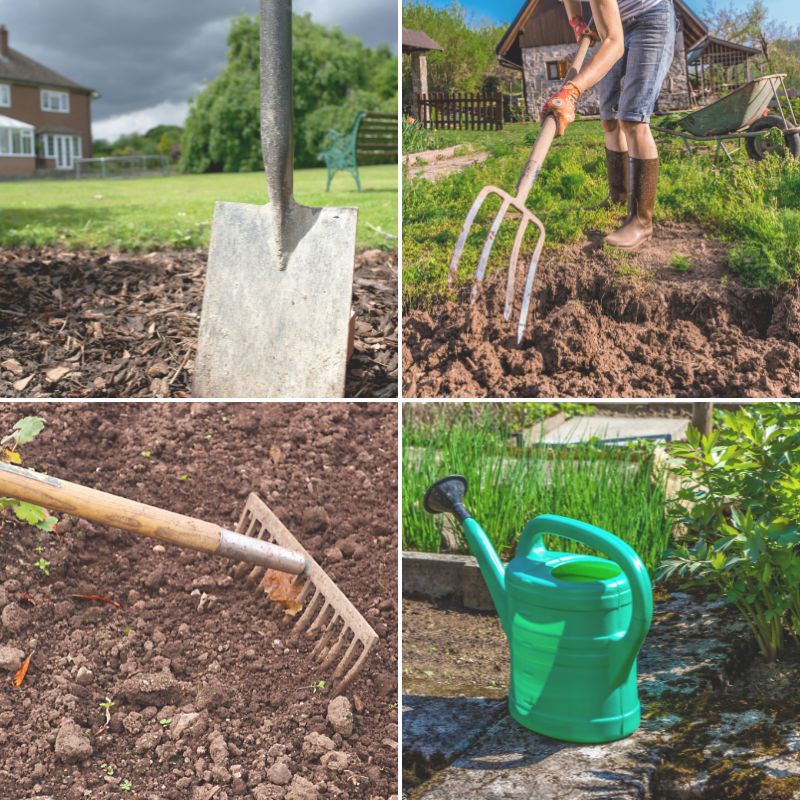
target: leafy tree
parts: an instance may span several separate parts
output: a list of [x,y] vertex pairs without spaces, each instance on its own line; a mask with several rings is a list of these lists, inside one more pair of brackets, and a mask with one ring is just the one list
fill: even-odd
[[[506,30],[507,25],[497,25],[485,20],[471,18],[457,0],[445,8],[436,7],[424,1],[405,0],[403,7],[403,26],[416,30],[422,30],[442,46],[443,51],[433,51],[427,54],[429,87],[430,91],[477,92],[484,90],[487,79],[513,81],[516,77],[513,72],[500,66],[496,58],[495,49]],[[410,63],[404,63],[403,81],[405,94],[409,93],[410,81]]]
[[[313,22],[309,15],[295,15],[293,25],[293,95],[296,166],[315,166],[327,128],[347,129],[358,110],[393,111],[396,107],[396,57],[385,47],[374,50],[367,48],[355,37],[347,36],[338,28],[326,28]],[[260,98],[259,23],[257,18],[242,16],[232,21],[228,39],[228,62],[221,74],[209,84],[192,103],[183,139],[182,169],[189,172],[224,171],[228,172],[261,170],[263,166],[260,135]]]

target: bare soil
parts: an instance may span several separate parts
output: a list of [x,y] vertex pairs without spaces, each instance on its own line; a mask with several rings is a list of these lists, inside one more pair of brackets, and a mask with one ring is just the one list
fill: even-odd
[[[696,225],[661,223],[651,241],[637,254],[623,256],[603,251],[601,236],[595,235],[589,243],[546,251],[537,273],[527,331],[520,347],[516,343],[516,327],[524,270],[520,261],[516,312],[507,324],[502,317],[506,270],[498,270],[488,277],[476,305],[469,306],[469,288],[455,301],[443,301],[429,311],[412,310],[404,315],[404,365],[405,397],[775,397],[800,395],[800,284],[777,292],[745,287],[731,276],[725,264],[725,244],[708,239]],[[686,256],[695,269],[679,273],[671,265],[674,254]]]
[[441,149],[424,151],[404,155],[404,162],[406,166],[406,172],[409,178],[421,177],[431,181],[435,181],[453,173],[462,171],[468,167],[485,161],[491,155],[486,151],[475,152],[471,145],[460,145]]
[[[38,413],[48,421],[44,433],[24,450],[25,466],[233,528],[249,491],[258,492],[372,624],[381,638],[366,668],[346,692],[352,731],[335,731],[327,718],[331,681],[307,657],[314,640],[292,635],[290,618],[262,594],[232,577],[229,561],[191,552],[66,517],[59,522],[57,537],[20,524],[4,512],[0,520],[0,652],[8,646],[34,656],[21,688],[11,687],[15,667],[0,668],[0,797],[12,800],[37,797],[66,800],[130,797],[156,800],[386,798],[397,794],[396,409],[389,404],[115,404],[0,404],[0,431],[7,431],[20,416]],[[122,606],[75,598],[77,594],[104,595]],[[49,562],[49,576],[33,564],[41,558]],[[111,700],[109,725],[102,705]],[[338,755],[325,759],[326,745]]]
[[[44,249],[0,252],[0,397],[189,397],[205,279],[206,251],[162,251],[141,255]],[[346,390],[348,398],[397,396],[398,337],[397,333],[397,256],[377,249],[358,253],[353,291],[356,320],[355,353],[348,367]]]

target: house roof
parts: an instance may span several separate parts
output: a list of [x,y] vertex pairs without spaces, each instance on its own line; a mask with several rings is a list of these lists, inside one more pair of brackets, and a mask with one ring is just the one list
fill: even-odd
[[93,93],[92,89],[75,82],[21,53],[9,47],[7,57],[0,56],[0,80],[11,81],[19,83],[65,88],[82,92]]
[[407,53],[419,51],[443,50],[443,48],[423,31],[416,31],[404,27],[402,30],[402,52]]
[[2,115],[0,115],[0,128],[10,128],[30,130],[34,130],[35,126],[13,118]]
[[687,53],[687,63],[692,64],[699,60],[702,55],[711,49],[712,59],[714,55],[719,55],[721,51],[732,51],[743,61],[749,57],[759,55],[761,51],[757,48],[720,39],[710,35],[705,37],[698,43],[693,46]]
[[[520,34],[525,32],[526,27],[529,23],[538,25],[533,35],[537,40],[541,38],[541,45],[574,43],[574,36],[560,2],[556,0],[525,0],[520,10],[497,46],[496,51],[498,59],[508,66],[521,69],[522,65],[522,55],[519,42]],[[674,0],[675,9],[683,28],[685,44],[688,50],[709,34],[704,24],[691,10],[683,0]],[[589,3],[583,0],[582,5],[584,19],[588,19],[592,16]],[[533,20],[539,11],[550,16],[549,20]]]

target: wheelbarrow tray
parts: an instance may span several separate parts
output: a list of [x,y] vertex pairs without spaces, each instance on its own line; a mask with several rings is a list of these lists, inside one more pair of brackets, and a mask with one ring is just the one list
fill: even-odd
[[695,111],[677,121],[676,125],[688,133],[700,137],[710,137],[730,134],[747,128],[761,116],[768,107],[771,100],[775,98],[777,89],[781,84],[784,75],[774,74],[761,77],[744,85],[717,101]]

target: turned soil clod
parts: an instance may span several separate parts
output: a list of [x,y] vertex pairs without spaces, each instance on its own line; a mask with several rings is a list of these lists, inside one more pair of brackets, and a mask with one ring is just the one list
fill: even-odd
[[215,524],[171,512],[0,462],[0,494],[44,506],[51,509],[190,549],[223,556],[240,562],[235,572],[237,577],[247,576],[266,590],[266,577],[270,569],[293,575],[298,604],[305,609],[295,625],[296,632],[305,632],[308,637],[321,636],[311,655],[326,670],[339,658],[333,677],[334,688],[341,693],[360,672],[378,636],[364,618],[307,551],[257,495],[250,494],[236,532],[227,530]]

